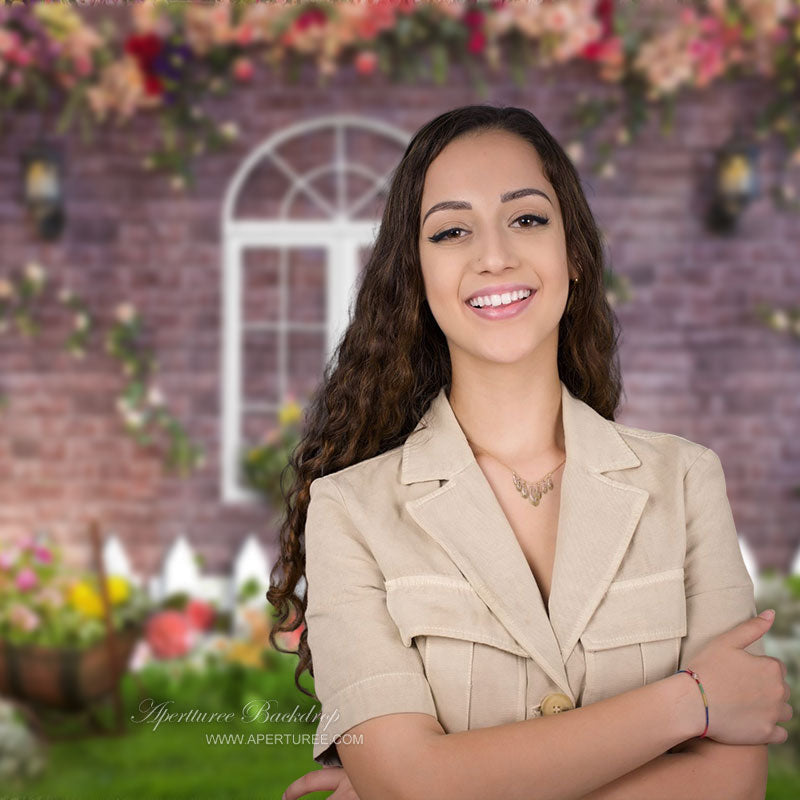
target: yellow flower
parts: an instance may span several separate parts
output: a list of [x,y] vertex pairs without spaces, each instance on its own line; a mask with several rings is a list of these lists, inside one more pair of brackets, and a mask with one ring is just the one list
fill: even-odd
[[130,586],[126,579],[121,576],[114,575],[107,577],[107,585],[110,601],[113,605],[117,605],[128,600],[130,593]]
[[69,592],[69,602],[74,608],[86,616],[100,618],[103,614],[103,607],[101,597],[91,585],[85,581],[79,581],[72,586]]
[[302,407],[294,401],[290,401],[282,406],[278,416],[280,424],[283,426],[292,424],[300,420],[302,416]]

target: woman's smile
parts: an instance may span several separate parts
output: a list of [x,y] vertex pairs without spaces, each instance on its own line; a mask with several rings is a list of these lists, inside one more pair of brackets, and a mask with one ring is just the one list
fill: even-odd
[[477,298],[477,300],[490,300],[490,304],[479,307],[472,304],[476,299],[466,301],[467,307],[479,317],[489,320],[501,320],[515,317],[524,312],[533,302],[537,290],[527,290],[523,292],[514,292],[513,295],[526,295],[517,299],[513,298],[509,293],[488,295]]

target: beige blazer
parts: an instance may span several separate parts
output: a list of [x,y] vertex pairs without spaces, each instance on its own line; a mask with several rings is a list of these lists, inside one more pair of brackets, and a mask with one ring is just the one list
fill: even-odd
[[[312,653],[315,691],[321,705],[312,758],[320,764],[341,766],[333,740],[367,718],[398,712],[421,712],[436,716],[446,733],[514,722],[552,712],[552,694],[563,693],[576,708],[663,678],[688,665],[709,639],[756,614],[753,584],[743,562],[720,461],[712,450],[676,435],[634,428],[607,420],[571,394],[561,382],[566,459],[562,480],[557,541],[548,613],[530,567],[498,501],[475,458],[442,389],[404,445],[313,481],[305,531],[308,641]],[[764,655],[761,639],[746,648],[751,654]]]

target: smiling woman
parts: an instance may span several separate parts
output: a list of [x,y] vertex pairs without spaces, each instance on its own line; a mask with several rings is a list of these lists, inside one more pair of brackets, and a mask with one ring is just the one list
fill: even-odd
[[[777,723],[792,717],[783,663],[765,655],[761,637],[772,621],[755,616],[754,590],[740,552],[720,461],[714,451],[677,435],[633,428],[614,421],[621,390],[617,358],[617,321],[605,297],[602,241],[575,170],[562,148],[529,110],[481,105],[453,109],[433,119],[415,134],[394,174],[377,239],[362,277],[353,316],[306,414],[304,436],[291,457],[294,473],[269,600],[282,614],[271,636],[304,623],[295,679],[308,667],[322,708],[312,758],[331,769],[307,774],[286,789],[288,800],[319,789],[333,789],[336,800],[528,798],[601,798],[686,796],[686,783],[702,798],[763,798],[766,781],[766,745],[788,736]],[[305,597],[294,591],[305,577]]]

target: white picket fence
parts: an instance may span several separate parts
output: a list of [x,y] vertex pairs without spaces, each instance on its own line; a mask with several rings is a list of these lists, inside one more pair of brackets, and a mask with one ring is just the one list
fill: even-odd
[[[250,534],[242,543],[234,560],[231,575],[203,574],[199,567],[195,551],[186,535],[178,536],[166,552],[159,573],[148,580],[146,588],[153,601],[159,602],[171,594],[184,591],[191,596],[213,602],[220,609],[235,612],[237,596],[244,584],[254,579],[259,587],[259,592],[246,604],[262,606],[266,604],[265,594],[269,586],[269,574],[274,562],[254,535]],[[146,582],[134,572],[124,547],[117,536],[112,534],[104,542],[103,557],[107,573],[121,575],[140,587]],[[743,538],[738,537],[745,565],[754,584],[756,598],[759,594],[758,566],[750,546]],[[800,548],[792,565],[791,574],[800,574]],[[304,582],[302,578],[297,590],[301,596],[304,589]]]
[[[219,610],[233,612],[234,627],[238,628],[243,622],[240,611],[244,607],[258,607],[263,609],[267,606],[266,593],[270,583],[269,575],[274,561],[253,534],[248,535],[242,543],[234,559],[230,574],[205,574],[199,566],[196,552],[186,534],[178,536],[166,551],[158,573],[146,580],[134,571],[125,548],[117,535],[111,534],[104,539],[103,554],[104,565],[107,574],[121,575],[138,587],[145,589],[152,600],[157,603],[175,593],[184,592],[191,596],[214,604]],[[258,592],[247,601],[237,603],[237,598],[242,587],[253,579],[258,587]],[[305,581],[301,581],[298,592],[302,594]]]

